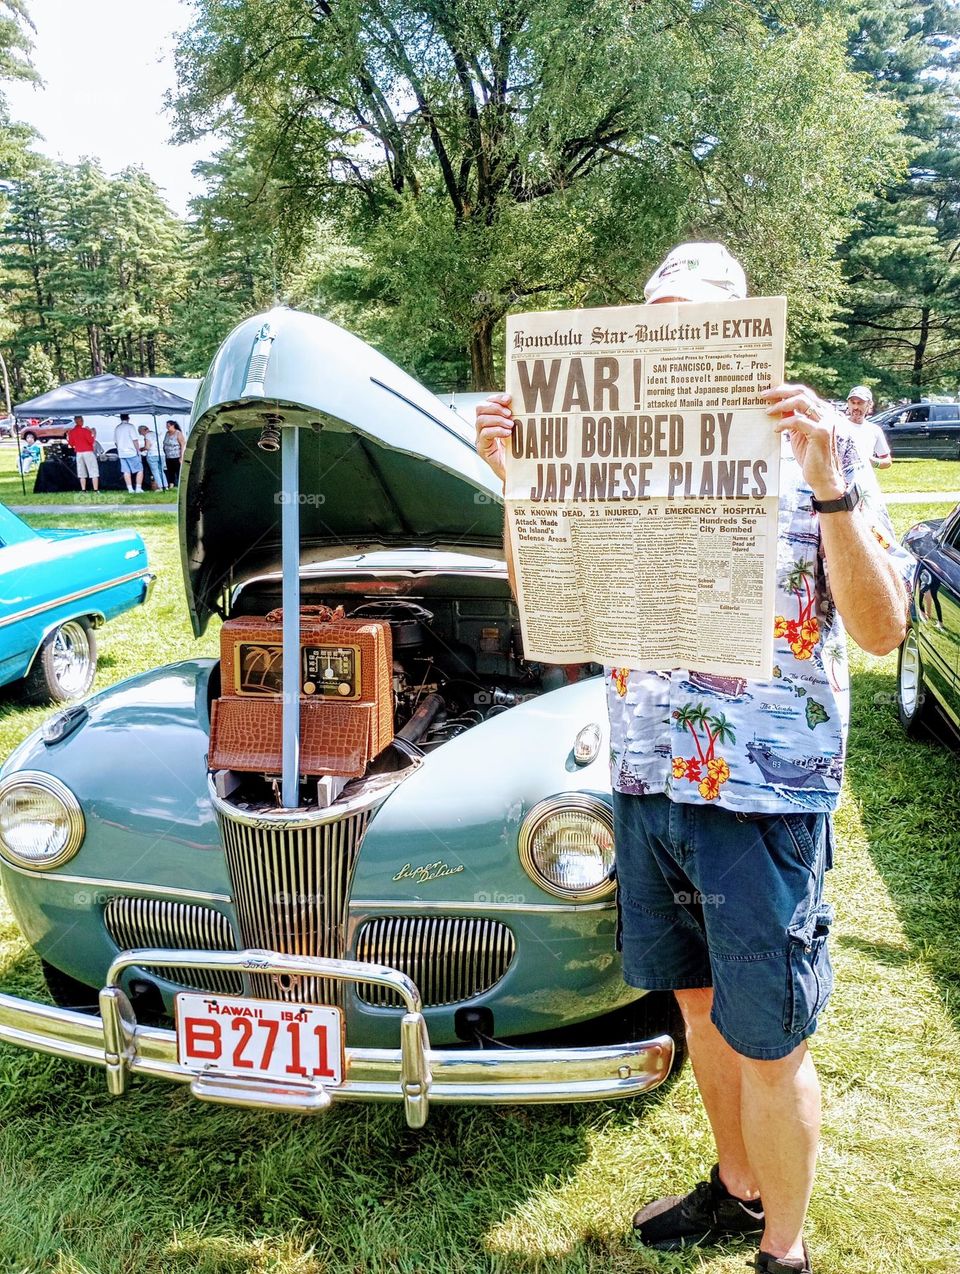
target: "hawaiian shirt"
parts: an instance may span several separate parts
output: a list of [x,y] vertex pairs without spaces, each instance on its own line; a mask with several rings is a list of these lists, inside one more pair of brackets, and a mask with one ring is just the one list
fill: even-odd
[[[833,810],[839,801],[849,709],[849,688],[845,630],[830,593],[817,516],[811,506],[812,493],[785,438],[781,464],[773,678],[767,681],[678,670],[661,672],[606,668],[612,786],[626,794],[665,793],[679,803],[711,803],[737,811],[764,813]],[[912,574],[913,557],[897,543],[871,467],[863,459],[846,431],[837,433],[841,464],[847,483],[856,481],[864,495],[863,509],[875,536],[894,561],[906,583]]]

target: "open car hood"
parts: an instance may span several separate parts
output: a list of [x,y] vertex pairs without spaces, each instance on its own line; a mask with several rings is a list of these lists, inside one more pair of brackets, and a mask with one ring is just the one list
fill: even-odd
[[212,612],[223,613],[224,600],[245,578],[278,568],[281,556],[281,511],[280,452],[259,449],[260,433],[273,416],[300,429],[300,543],[302,564],[341,556],[350,551],[417,545],[500,558],[503,552],[501,495],[495,477],[475,453],[473,430],[425,388],[361,340],[322,318],[282,307],[244,321],[227,337],[212,361],[195,402],[183,464],[179,498],[181,556],[194,631],[200,636]]

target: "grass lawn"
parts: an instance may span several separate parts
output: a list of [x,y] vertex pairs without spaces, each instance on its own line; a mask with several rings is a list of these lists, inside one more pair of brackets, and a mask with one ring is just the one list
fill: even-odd
[[931,493],[960,491],[960,461],[954,460],[920,459],[895,459],[891,468],[876,471],[880,487],[885,493]]
[[[689,1068],[666,1090],[634,1102],[562,1108],[435,1109],[422,1133],[408,1132],[397,1107],[341,1107],[319,1119],[240,1112],[195,1103],[181,1087],[139,1081],[124,1100],[106,1096],[102,1073],[5,1046],[0,1051],[0,1272],[69,1274],[454,1274],[487,1271],[740,1274],[753,1249],[740,1245],[676,1255],[645,1253],[626,1238],[633,1209],[654,1195],[693,1184],[712,1163],[711,1141]],[[848,780],[839,817],[837,862],[828,891],[838,910],[833,945],[838,987],[813,1045],[826,1094],[823,1151],[809,1234],[818,1274],[958,1274],[960,1255],[956,1202],[960,1167],[960,868],[956,830],[956,753],[903,738],[893,708],[895,656],[878,659],[856,653]],[[104,666],[97,685],[194,649],[182,608],[171,517],[146,515],[138,523],[162,572],[147,615],[130,615],[102,631]],[[43,996],[37,962],[5,911],[0,916],[0,986],[7,992]],[[10,697],[0,717],[0,750],[4,755],[43,715],[19,709]],[[898,531],[946,506],[895,507]],[[89,524],[116,525],[122,516],[101,515]]]
[[33,487],[36,470],[24,476],[23,484],[17,466],[16,441],[4,438],[0,443],[0,502],[6,505],[81,504],[95,510],[98,504],[137,504],[154,503],[165,504],[176,503],[177,492],[148,491],[137,495],[129,494],[124,491],[104,491],[96,494],[90,489],[87,493],[69,492],[34,494]]

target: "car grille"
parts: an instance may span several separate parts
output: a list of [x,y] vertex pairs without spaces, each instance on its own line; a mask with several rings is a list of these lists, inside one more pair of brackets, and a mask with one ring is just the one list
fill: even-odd
[[[235,935],[228,919],[212,908],[162,900],[131,897],[113,897],[106,902],[104,920],[108,933],[121,950],[149,947],[227,951],[236,949]],[[240,973],[218,970],[200,970],[177,967],[144,966],[145,971],[169,981],[199,990],[222,994],[239,994],[242,990],[242,979]]]
[[[218,816],[243,946],[299,955],[338,958],[344,957],[348,897],[352,874],[371,812],[380,799],[337,819],[328,817],[326,821],[234,818],[225,813],[220,802]],[[249,974],[250,991],[253,996],[297,1002],[343,1005],[346,984],[337,980],[294,975]]]
[[[440,916],[416,917],[381,917],[366,923],[357,934],[356,955],[357,960],[386,964],[408,974],[418,986],[425,1006],[439,1006],[471,999],[490,989],[504,976],[514,956],[516,939],[505,925],[487,919]],[[377,1006],[401,1006],[396,992],[365,982],[358,985],[358,994],[365,1003]]]

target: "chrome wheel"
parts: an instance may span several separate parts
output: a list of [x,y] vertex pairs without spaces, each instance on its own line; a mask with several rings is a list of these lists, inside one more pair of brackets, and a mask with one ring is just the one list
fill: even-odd
[[904,640],[899,669],[899,690],[901,710],[904,717],[911,720],[916,716],[920,703],[922,679],[918,646],[915,632],[911,629]]
[[91,651],[88,630],[78,622],[70,621],[60,626],[54,635],[51,655],[52,671],[64,696],[73,697],[84,693],[91,681]]

